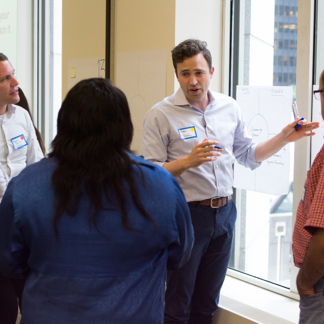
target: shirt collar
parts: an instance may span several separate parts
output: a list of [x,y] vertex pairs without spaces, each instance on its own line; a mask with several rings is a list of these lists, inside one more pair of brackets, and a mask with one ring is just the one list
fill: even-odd
[[[174,105],[179,106],[192,106],[188,101],[185,96],[181,88],[179,88],[177,92],[175,94]],[[216,101],[216,99],[213,93],[208,89],[208,93],[209,103],[206,109],[208,109],[208,106]]]
[[16,111],[16,106],[11,104],[8,104],[7,107],[4,119],[3,121],[5,122],[5,121],[10,119],[15,115]]
[[179,106],[190,106],[190,105],[183,92],[181,88],[179,88],[177,92],[175,94],[174,105]]

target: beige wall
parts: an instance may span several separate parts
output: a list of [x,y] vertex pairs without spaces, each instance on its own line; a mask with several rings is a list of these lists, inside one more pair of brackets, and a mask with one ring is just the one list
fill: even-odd
[[115,72],[117,52],[138,51],[160,49],[167,49],[168,53],[167,60],[167,76],[166,95],[171,95],[174,91],[174,71],[172,65],[171,54],[170,52],[173,48],[175,44],[175,0],[115,0],[113,3],[113,15],[112,44],[113,48],[112,52],[113,58],[111,76],[114,81],[116,72]]
[[72,59],[80,59],[101,57],[105,57],[105,46],[106,14],[106,0],[63,0],[62,3],[62,98],[64,99],[66,95],[68,87],[68,61]]

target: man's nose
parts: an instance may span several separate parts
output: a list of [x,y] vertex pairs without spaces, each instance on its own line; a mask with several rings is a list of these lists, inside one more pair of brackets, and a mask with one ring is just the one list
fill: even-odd
[[14,87],[18,86],[19,84],[19,83],[15,76],[12,76],[12,81],[11,86]]
[[193,85],[197,84],[197,80],[195,76],[194,75],[190,77],[190,84]]

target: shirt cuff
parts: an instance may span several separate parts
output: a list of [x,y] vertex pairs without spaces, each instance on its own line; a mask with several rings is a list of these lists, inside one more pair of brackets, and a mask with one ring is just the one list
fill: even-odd
[[251,170],[253,170],[260,166],[261,164],[261,162],[256,162],[255,159],[255,153],[257,145],[255,142],[251,147],[250,150],[248,157],[247,162]]

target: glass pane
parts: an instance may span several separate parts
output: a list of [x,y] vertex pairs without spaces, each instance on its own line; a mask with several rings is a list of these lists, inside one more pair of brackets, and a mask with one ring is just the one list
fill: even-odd
[[[290,284],[290,273],[292,258],[291,248],[292,234],[292,198],[294,159],[294,149],[291,145],[290,190],[286,195],[274,196],[246,190],[236,189],[236,202],[238,209],[238,219],[233,252],[230,264],[231,268],[242,271],[253,276],[273,282],[289,288]],[[240,47],[240,56],[244,56],[244,65],[243,74],[238,78],[243,82],[239,85],[270,86],[292,86],[295,100],[296,65],[298,0],[277,0],[262,2],[255,0],[245,0],[245,13],[244,34],[244,39],[240,41],[244,44],[244,48]],[[251,60],[251,53],[259,53],[260,60]]]

